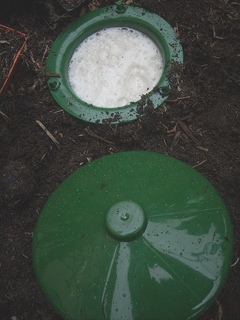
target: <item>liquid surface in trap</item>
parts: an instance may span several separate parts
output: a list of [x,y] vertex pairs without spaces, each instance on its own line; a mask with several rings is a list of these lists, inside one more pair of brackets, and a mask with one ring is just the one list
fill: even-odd
[[76,49],[70,61],[68,74],[70,84],[75,94],[82,100],[97,107],[103,107],[107,108],[124,106],[136,101],[140,100],[142,95],[151,91],[160,79],[164,67],[162,55],[157,45],[146,35],[134,29],[123,27],[104,28],[85,39]]

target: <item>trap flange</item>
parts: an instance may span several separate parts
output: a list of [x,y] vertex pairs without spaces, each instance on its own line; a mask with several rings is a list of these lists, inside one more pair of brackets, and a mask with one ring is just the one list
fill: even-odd
[[[183,55],[182,48],[171,26],[163,19],[159,16],[151,12],[139,7],[127,6],[118,1],[115,6],[110,6],[95,10],[78,19],[65,30],[62,34],[58,36],[52,46],[48,56],[46,70],[48,78],[48,86],[53,97],[62,108],[72,115],[85,121],[96,123],[102,123],[107,122],[116,123],[132,121],[146,113],[150,105],[154,108],[159,107],[167,98],[170,92],[168,77],[170,69],[183,64]],[[112,27],[126,27],[138,30],[146,35],[153,40],[161,52],[164,60],[164,70],[160,79],[155,88],[140,100],[120,108],[99,108],[93,105],[87,103],[78,98],[74,93],[68,79],[69,62],[76,48],[89,36],[103,29]]]

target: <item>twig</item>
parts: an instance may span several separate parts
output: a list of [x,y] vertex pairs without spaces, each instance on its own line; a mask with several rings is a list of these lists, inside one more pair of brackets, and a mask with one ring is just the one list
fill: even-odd
[[24,254],[24,250],[22,251],[22,255],[25,259],[29,259],[29,257],[28,256]]
[[0,114],[4,117],[5,120],[10,121],[10,119],[6,114],[1,111],[0,110]]
[[238,264],[239,260],[239,257],[238,257],[235,262],[230,266],[233,267],[237,264]]
[[104,138],[96,134],[88,128],[85,128],[85,131],[91,136],[98,139],[103,141],[109,144],[114,145],[115,143]]
[[74,142],[76,145],[77,142],[73,139],[69,137],[68,137],[70,141]]
[[209,149],[206,148],[201,146],[195,146],[200,150],[206,152],[210,151],[209,150]]
[[41,69],[40,68],[40,66],[37,60],[36,61],[31,50],[30,51],[30,58],[34,66],[37,66],[37,70]]
[[59,73],[46,73],[46,76],[51,77],[58,77],[59,79],[60,75]]
[[218,320],[222,320],[223,314],[223,310],[222,306],[218,300],[216,300],[216,301],[218,305]]
[[59,143],[54,137],[47,129],[39,120],[36,120],[36,122],[44,131],[56,146],[59,150],[60,149],[59,144]]
[[196,168],[205,163],[207,160],[205,160],[201,161],[202,162],[195,164],[197,165],[192,166],[192,168]]
[[41,62],[41,65],[43,65],[43,62],[45,58],[48,48],[48,46],[47,44],[43,54]]
[[224,40],[228,39],[230,35],[229,35],[226,37],[221,37],[216,35],[215,27],[213,23],[212,22],[213,27],[212,25],[213,31],[213,38],[220,40]]
[[173,128],[173,129],[167,131],[168,134],[172,133],[176,133],[177,129],[177,127],[178,123],[176,122]]
[[191,139],[194,143],[198,145],[199,144],[199,140],[193,136],[193,135],[187,126],[180,120],[178,120],[178,123],[182,129],[189,138],[191,138]]
[[191,97],[189,96],[185,96],[183,97],[179,97],[173,100],[170,100],[170,99],[165,102],[171,102],[169,103],[176,102],[182,100],[188,99]]
[[11,301],[14,301],[14,299],[6,294],[4,294],[5,297]]
[[[220,37],[216,35],[216,32],[214,24],[213,19],[211,20],[213,33],[213,38],[220,40],[227,40],[225,39],[229,38],[229,36],[225,37]],[[210,0],[210,16],[212,19],[213,14],[211,2]]]
[[173,141],[169,149],[170,149],[171,152],[174,150],[178,143],[181,137],[181,131],[176,131],[176,133],[175,133]]

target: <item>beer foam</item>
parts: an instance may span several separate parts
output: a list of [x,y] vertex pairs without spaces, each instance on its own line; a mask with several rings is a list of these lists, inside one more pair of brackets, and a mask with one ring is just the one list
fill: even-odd
[[69,64],[68,77],[70,85],[76,96],[82,100],[97,107],[111,108],[122,107],[136,101],[140,100],[142,95],[151,91],[157,84],[163,72],[164,65],[162,55],[156,44],[146,35],[134,29],[122,27],[113,27],[100,30],[87,38],[77,47],[72,56]]

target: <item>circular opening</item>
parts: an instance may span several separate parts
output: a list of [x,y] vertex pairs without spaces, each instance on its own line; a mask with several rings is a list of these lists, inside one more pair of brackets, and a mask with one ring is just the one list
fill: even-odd
[[143,33],[135,29],[123,27],[113,27],[100,30],[87,38],[77,47],[72,56],[69,64],[68,79],[73,91],[78,98],[89,104],[104,108],[122,107],[136,101],[140,100],[142,95],[151,91],[157,84],[161,77],[164,67],[163,57],[158,47],[153,40]]
[[[125,6],[119,11],[117,6],[109,6],[104,8],[92,11],[74,22],[61,34],[58,37],[51,48],[47,62],[46,70],[49,77],[48,84],[51,93],[56,101],[61,107],[72,115],[82,120],[95,123],[119,123],[131,121],[143,116],[150,110],[149,107],[157,109],[166,100],[170,92],[170,89],[167,76],[172,65],[182,65],[183,61],[183,57],[182,48],[172,28],[164,19],[153,13],[138,7]],[[144,88],[145,77],[149,72],[144,72],[144,81],[140,70],[140,76],[135,80],[135,87],[141,87],[139,93],[135,96],[125,97],[126,89],[123,96],[116,98],[109,88],[107,96],[110,100],[108,104],[105,102],[100,103],[92,99],[90,92],[95,90],[99,90],[97,83],[96,71],[93,71],[94,76],[89,78],[89,101],[86,96],[79,95],[79,89],[74,90],[74,85],[69,78],[69,68],[72,63],[70,63],[77,51],[93,38],[101,37],[109,29],[119,30],[123,33],[133,29],[133,34],[139,34],[155,47],[158,63],[163,65],[157,69],[161,69],[159,75],[155,75],[156,79],[155,83]],[[104,56],[107,53],[100,50],[95,54],[98,60],[102,57],[103,62],[105,61]],[[112,83],[113,76],[109,77],[100,78],[100,82],[106,80]],[[89,59],[92,57],[86,57],[83,53],[84,59]],[[111,100],[110,94],[114,97],[115,100]],[[139,67],[139,60],[135,60]],[[105,85],[101,87],[106,91]],[[103,65],[100,67],[104,68],[107,66]],[[80,78],[78,76],[76,71],[76,78]],[[129,89],[128,93],[134,91]],[[121,61],[120,57],[117,62]],[[113,66],[117,68],[117,64]],[[52,84],[53,79],[55,84]],[[87,79],[83,77],[84,81]]]

